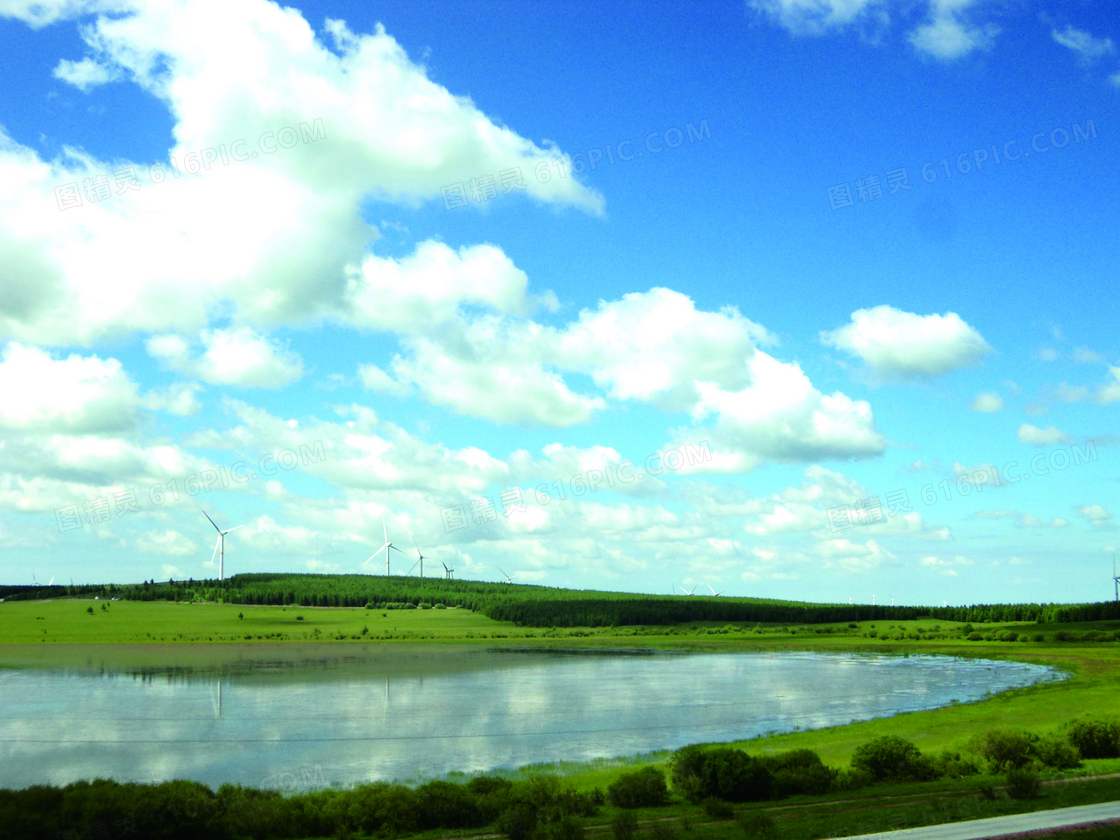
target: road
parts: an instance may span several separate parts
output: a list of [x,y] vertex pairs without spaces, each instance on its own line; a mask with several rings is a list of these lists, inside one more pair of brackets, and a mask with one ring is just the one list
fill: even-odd
[[[937,825],[854,836],[844,840],[941,840],[985,840],[1039,830],[1075,826],[1081,824],[1120,819],[1120,802],[1104,803]],[[1120,826],[1116,831],[1120,837]]]

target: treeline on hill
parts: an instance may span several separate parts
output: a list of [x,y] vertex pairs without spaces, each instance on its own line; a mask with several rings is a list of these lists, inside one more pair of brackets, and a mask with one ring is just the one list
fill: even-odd
[[938,608],[924,607],[820,604],[734,597],[668,596],[563,589],[540,586],[397,576],[278,574],[241,574],[222,581],[148,583],[119,587],[122,597],[133,600],[212,601],[219,600],[233,604],[356,607],[430,603],[473,610],[494,619],[532,627],[591,627],[683,624],[688,622],[818,624],[878,620],[909,620],[921,618],[978,623],[1029,621],[1048,624],[1111,620],[1120,620],[1120,604],[1113,602],[1072,605],[1038,604],[1004,604]]

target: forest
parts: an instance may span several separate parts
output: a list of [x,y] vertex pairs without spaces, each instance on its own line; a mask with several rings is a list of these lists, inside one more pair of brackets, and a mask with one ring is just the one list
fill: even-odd
[[223,580],[196,580],[101,585],[0,587],[0,598],[7,600],[70,597],[118,597],[124,600],[228,603],[250,605],[292,605],[312,607],[362,607],[392,609],[436,607],[469,609],[493,619],[530,627],[658,626],[702,622],[750,624],[824,624],[873,620],[907,620],[925,618],[976,623],[1031,621],[1044,624],[1120,620],[1120,603],[1112,601],[1080,604],[978,604],[946,607],[828,604],[720,596],[677,596],[555,588],[547,586],[396,576],[265,573],[236,575]]

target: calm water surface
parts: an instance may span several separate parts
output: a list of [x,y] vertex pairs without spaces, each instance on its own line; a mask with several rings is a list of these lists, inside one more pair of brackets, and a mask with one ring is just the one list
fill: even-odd
[[514,651],[463,647],[249,646],[132,651],[89,647],[4,653],[0,673],[0,788],[101,777],[137,781],[192,779],[214,786],[228,782],[290,790],[389,779],[426,779],[457,771],[470,772],[556,761],[583,761],[679,747],[690,743],[741,739],[769,732],[822,727],[979,699],[990,693],[1061,678],[1054,670],[1028,664],[922,656],[804,653],[695,653]]

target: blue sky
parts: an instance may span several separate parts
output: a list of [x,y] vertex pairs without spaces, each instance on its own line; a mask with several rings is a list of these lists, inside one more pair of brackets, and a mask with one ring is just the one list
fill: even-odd
[[921,603],[1102,599],[1111,595],[1120,353],[1115,341],[1120,31],[1104,3],[1040,10],[965,0],[916,4],[795,0],[705,4],[397,3],[12,2],[0,8],[0,387],[0,576],[6,583],[215,577],[211,516],[228,528],[226,571],[384,571],[382,521],[410,557],[394,554],[392,571],[405,573],[420,545],[428,574],[445,562],[460,577],[583,587],[668,592],[672,587],[809,600]]

